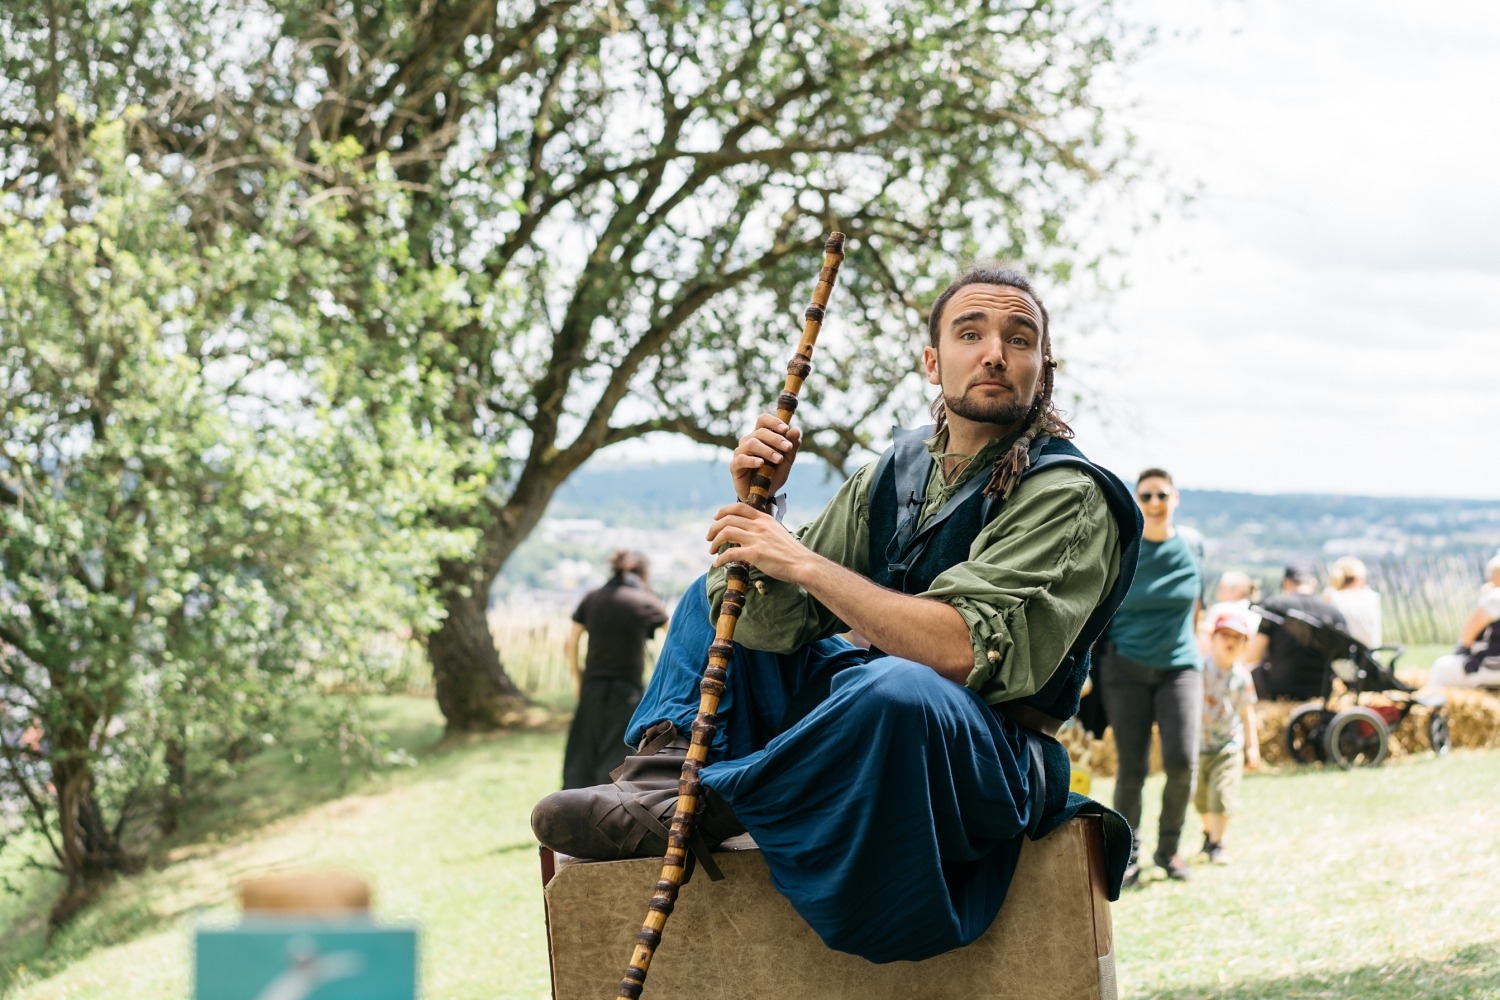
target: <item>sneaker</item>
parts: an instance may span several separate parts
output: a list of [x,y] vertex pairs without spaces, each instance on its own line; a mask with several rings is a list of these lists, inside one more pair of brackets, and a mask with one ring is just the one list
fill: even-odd
[[1213,844],[1211,850],[1207,851],[1208,858],[1211,863],[1221,865],[1226,865],[1231,863],[1231,859],[1222,844]]
[[1218,846],[1212,841],[1207,833],[1205,833],[1203,843],[1199,853],[1204,855],[1211,860],[1213,854],[1213,850]]
[[1191,879],[1191,871],[1179,856],[1175,854],[1164,860],[1159,857],[1155,859],[1158,866],[1163,869],[1169,879],[1180,881],[1187,881]]

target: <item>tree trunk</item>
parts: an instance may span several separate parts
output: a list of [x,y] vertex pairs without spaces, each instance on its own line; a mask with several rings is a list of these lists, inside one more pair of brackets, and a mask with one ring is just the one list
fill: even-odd
[[472,564],[445,561],[439,569],[446,614],[441,626],[427,638],[427,649],[434,673],[436,697],[450,733],[494,731],[510,723],[526,702],[525,696],[505,672],[488,626],[487,609],[489,581],[474,579],[481,575]]
[[185,800],[188,777],[187,766],[186,735],[180,729],[177,734],[165,742],[164,761],[167,773],[166,780],[160,791],[158,827],[163,836],[177,832]]
[[105,821],[96,794],[89,761],[85,754],[74,752],[52,762],[53,781],[58,801],[62,854],[60,860],[71,889],[127,869],[129,860],[116,834]]

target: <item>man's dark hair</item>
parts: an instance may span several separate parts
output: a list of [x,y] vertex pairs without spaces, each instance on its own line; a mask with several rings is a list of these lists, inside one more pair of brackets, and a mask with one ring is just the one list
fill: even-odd
[[1171,475],[1166,470],[1155,467],[1144,469],[1138,476],[1136,482],[1137,486],[1146,479],[1151,478],[1161,478],[1166,480],[1170,484],[1175,485]]
[[[1039,388],[1025,419],[1025,430],[1011,449],[996,461],[989,482],[983,491],[986,496],[1008,498],[1030,463],[1029,448],[1036,436],[1043,433],[1070,439],[1074,433],[1058,412],[1053,399],[1054,377],[1056,364],[1052,356],[1050,336],[1050,317],[1044,304],[1023,272],[993,261],[972,264],[938,296],[930,312],[928,321],[930,344],[936,350],[940,340],[942,314],[948,302],[959,289],[968,285],[985,284],[1014,288],[1030,297],[1037,306],[1042,318],[1041,338],[1042,370]],[[930,411],[939,430],[946,424],[946,407],[941,390]]]
[[1014,288],[1028,295],[1037,305],[1042,317],[1042,341],[1045,355],[1050,356],[1049,313],[1025,273],[995,261],[973,263],[940,294],[931,309],[928,322],[930,344],[934,349],[939,346],[942,314],[949,300],[963,287],[974,284],[988,284]]
[[1283,582],[1289,581],[1297,587],[1315,586],[1318,581],[1318,573],[1316,565],[1310,560],[1300,559],[1288,563],[1284,571]]
[[616,551],[612,554],[610,564],[612,572],[617,575],[621,575],[629,573],[644,577],[649,573],[649,563],[647,557],[639,551],[622,549]]

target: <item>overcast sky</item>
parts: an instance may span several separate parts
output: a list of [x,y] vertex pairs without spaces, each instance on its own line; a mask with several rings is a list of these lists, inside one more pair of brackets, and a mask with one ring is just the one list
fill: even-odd
[[[1137,101],[1129,123],[1178,185],[1202,185],[1195,205],[1131,242],[1122,264],[1131,286],[1112,299],[1104,326],[1082,339],[1088,361],[1062,389],[1083,387],[1101,406],[1073,421],[1085,450],[1126,477],[1147,465],[1166,466],[1184,488],[1500,498],[1500,130],[1500,3],[1453,2],[1439,6],[1345,0],[1223,0],[1201,3],[1132,0],[1125,8],[1163,28],[1161,40],[1128,74]],[[1060,352],[1067,356],[1067,315],[1056,316]]]
[[[1059,354],[1065,361],[1058,397],[1082,393],[1090,402],[1071,417],[1084,451],[1130,480],[1144,466],[1165,466],[1184,489],[1500,498],[1500,137],[1500,2],[1456,0],[1431,8],[1401,0],[1118,0],[1124,13],[1158,28],[1160,40],[1122,74],[1122,118],[1157,164],[1156,177],[1196,198],[1137,237],[1116,240],[1126,251],[1115,264],[1129,285],[1094,308],[1069,305],[1066,289],[1049,293]],[[678,441],[655,442],[633,454],[660,458],[704,451]],[[632,457],[628,446],[610,451],[609,462]]]

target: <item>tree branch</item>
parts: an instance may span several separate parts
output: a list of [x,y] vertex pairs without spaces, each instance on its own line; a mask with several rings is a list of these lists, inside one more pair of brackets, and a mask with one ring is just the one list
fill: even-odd
[[65,863],[65,853],[54,837],[51,828],[45,821],[47,812],[45,803],[26,777],[15,758],[15,749],[0,742],[0,749],[4,749],[4,758],[10,767],[12,779],[29,803],[36,821],[32,825],[42,833],[54,855],[60,864]]
[[[48,661],[44,656],[38,654],[30,645],[22,634],[5,624],[0,622],[0,640],[13,647],[33,663],[44,667]],[[25,684],[16,678],[13,671],[6,669],[7,683],[15,684],[31,696],[34,700],[39,701],[35,692],[30,690]]]
[[609,435],[609,418],[628,391],[630,384],[645,361],[657,355],[676,330],[715,296],[735,287],[801,248],[784,244],[771,249],[752,262],[734,271],[722,273],[716,280],[703,282],[686,288],[673,309],[634,343],[621,360],[612,366],[609,381],[580,433],[565,453],[583,452],[577,464],[602,445]]

